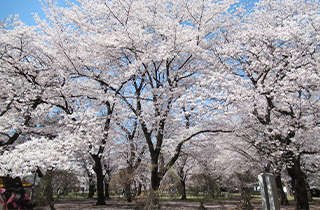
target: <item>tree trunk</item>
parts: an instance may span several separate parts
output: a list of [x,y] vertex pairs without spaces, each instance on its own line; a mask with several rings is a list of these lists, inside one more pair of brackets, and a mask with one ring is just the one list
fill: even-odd
[[201,210],[205,210],[208,209],[204,206],[204,202],[202,201],[201,200],[199,208],[197,209]]
[[51,185],[51,178],[47,183],[47,185],[45,189],[46,198],[46,202],[48,206],[49,204],[50,210],[54,210],[55,209],[54,206],[53,190],[53,187]]
[[186,187],[185,180],[181,179],[180,178],[181,188],[181,200],[186,200],[187,199],[186,196]]
[[100,171],[99,173],[100,169],[99,171],[95,173],[97,173],[97,196],[98,196],[97,200],[96,205],[106,205],[104,197],[104,186],[103,182],[104,176],[103,178],[102,169],[100,174]]
[[104,192],[104,177],[102,167],[101,160],[99,156],[100,155],[91,155],[93,159],[95,162],[95,164],[93,168],[96,174],[97,180],[97,196],[98,196],[97,200],[96,205],[106,205],[105,201]]
[[306,185],[306,177],[300,166],[300,157],[296,158],[297,157],[293,157],[292,160],[293,165],[289,168],[287,169],[289,175],[292,179],[292,187],[294,190],[294,196],[296,204],[295,208],[296,210],[305,209],[309,209],[309,205],[308,196]]
[[241,186],[244,184],[240,184],[239,189],[240,195],[241,193],[241,198],[243,199],[244,203],[242,206],[246,208],[250,209],[252,208],[251,199],[252,198],[250,194],[244,186]]
[[280,203],[280,205],[289,205],[289,204],[286,194],[284,192],[282,183],[281,179],[281,175],[280,173],[276,173],[275,176],[276,185],[278,190],[278,194]]
[[95,192],[95,188],[92,176],[93,175],[89,176],[89,189],[88,198],[93,198],[94,192]]
[[133,197],[136,197],[137,195],[137,186],[135,181],[133,181],[134,183],[133,182],[133,187],[134,187],[132,192],[131,192]]
[[145,185],[143,185],[143,190],[144,188],[143,192],[144,196],[147,192],[147,186]]
[[151,188],[150,191],[150,195],[149,193],[147,204],[147,208],[145,209],[159,209],[159,205],[160,199],[158,194],[157,191],[156,191]]
[[152,157],[151,163],[152,161],[151,174],[151,186],[150,193],[148,199],[148,205],[149,205],[148,209],[157,209],[159,206],[159,197],[157,193],[158,188],[159,190],[161,178],[158,170],[159,166],[158,165],[158,158],[156,158]]
[[94,187],[95,188],[96,187],[92,184],[89,184],[89,189],[88,198],[93,198],[95,191]]
[[142,188],[142,184],[140,182],[138,188],[137,192],[137,196],[140,196],[141,194]]
[[54,190],[52,185],[53,181],[52,182],[53,175],[52,171],[47,171],[45,175],[42,179],[46,179],[44,183],[45,183],[45,191],[44,189],[45,201],[46,205],[48,205],[50,209],[51,210],[55,210],[54,205],[56,200],[55,200],[53,196],[54,194],[53,190]]
[[110,199],[109,188],[109,183],[105,181],[104,184],[105,195],[105,199]]
[[131,183],[127,183],[129,182],[125,183],[125,186],[124,191],[125,197],[127,201],[128,202],[132,202],[131,186]]
[[306,186],[308,195],[308,199],[309,201],[313,201],[313,199],[310,187],[308,182],[306,179]]
[[154,191],[157,191],[159,189],[160,185],[160,181],[158,169],[158,159],[152,159],[151,177],[151,186]]
[[304,178],[296,178],[298,179],[293,179],[293,183],[294,187],[293,187],[295,191],[294,194],[294,198],[296,203],[295,208],[296,210],[305,209],[309,209],[308,194],[307,195],[306,184]]
[[54,203],[53,205],[49,205],[50,210],[56,210],[54,206]]

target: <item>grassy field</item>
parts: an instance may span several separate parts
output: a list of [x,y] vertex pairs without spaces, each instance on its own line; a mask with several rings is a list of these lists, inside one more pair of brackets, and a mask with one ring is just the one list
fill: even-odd
[[[107,206],[95,206],[96,197],[89,199],[85,197],[77,196],[73,193],[70,194],[63,196],[59,199],[55,205],[56,210],[76,210],[80,209],[85,210],[100,210],[123,209],[140,209],[136,207],[140,202],[144,202],[146,200],[146,196],[143,196],[129,203],[120,195],[116,195],[112,196],[109,200],[106,200]],[[200,204],[199,199],[202,199],[189,194],[188,193],[187,200],[182,200],[179,198],[173,198],[168,195],[162,195],[160,199],[160,209],[187,210],[198,209]],[[231,198],[219,197],[220,198],[209,199],[204,202],[204,206],[208,209],[224,210],[232,210],[241,209],[241,205],[244,203],[239,200]],[[251,201],[254,210],[262,210],[261,196],[255,195]],[[310,202],[310,209],[315,210],[320,210],[320,198],[314,198],[314,201]],[[295,210],[293,198],[289,197],[290,206],[281,206],[280,210]],[[48,208],[44,206],[37,206],[33,209],[38,210],[47,210]],[[233,194],[235,197],[240,195],[238,194]]]
[[[195,196],[195,195],[191,193],[187,193],[187,202],[197,202],[200,200],[206,200],[207,202],[220,201],[229,201],[231,200],[236,201],[240,201],[241,197],[240,193],[227,193],[228,197],[206,198],[203,196]],[[73,200],[76,199],[86,199],[88,198],[88,194],[87,192],[81,193],[77,192],[77,193],[72,192],[66,195],[60,195],[59,199]],[[166,201],[175,200],[180,200],[181,196],[177,194],[173,195],[173,194],[166,193],[162,193],[161,195],[160,193],[160,200]],[[125,198],[120,193],[116,193],[112,192],[110,196],[110,199],[114,199],[123,200],[124,202]],[[254,194],[251,200],[256,201],[261,201],[261,195],[259,194]],[[287,197],[289,201],[293,201],[295,197],[288,196]],[[320,197],[313,197],[314,201],[320,201]],[[98,198],[97,197],[96,193],[93,198],[94,199]],[[145,195],[141,195],[140,197],[147,196]]]

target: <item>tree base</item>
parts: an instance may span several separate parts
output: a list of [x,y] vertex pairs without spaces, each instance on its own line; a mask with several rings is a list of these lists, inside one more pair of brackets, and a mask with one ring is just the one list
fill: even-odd
[[197,209],[202,210],[206,210],[207,209],[201,201],[199,208]]

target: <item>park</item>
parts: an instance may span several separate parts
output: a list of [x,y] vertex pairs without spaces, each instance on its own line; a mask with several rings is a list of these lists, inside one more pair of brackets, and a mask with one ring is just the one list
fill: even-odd
[[[115,208],[142,209],[198,208],[235,209],[267,209],[273,200],[282,209],[317,209],[319,202],[317,196],[320,186],[320,2],[313,0],[262,0],[254,2],[229,0],[67,0],[64,7],[60,5],[61,0],[40,0],[46,18],[33,13],[36,25],[25,25],[16,14],[0,21],[0,176],[4,180],[1,189],[1,202],[5,209],[43,208],[58,209],[86,208],[101,209]],[[271,179],[261,179],[261,174],[270,174]]]

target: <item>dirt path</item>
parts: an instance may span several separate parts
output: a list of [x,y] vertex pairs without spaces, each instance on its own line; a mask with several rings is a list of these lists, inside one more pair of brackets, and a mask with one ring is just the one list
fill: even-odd
[[[106,206],[96,206],[95,203],[96,201],[92,199],[78,199],[76,200],[58,200],[55,206],[56,210],[91,210],[89,209],[96,210],[102,210],[125,209],[136,209],[136,202],[128,203],[122,200],[116,199],[108,200]],[[199,206],[199,202],[193,201],[169,200],[171,201],[161,201],[160,205],[160,209],[185,210],[196,210]],[[239,201],[228,200],[228,201],[225,200],[221,201],[217,201],[205,203],[205,207],[208,209],[231,210],[239,209],[237,208],[241,205]],[[313,202],[312,201],[310,206],[310,210],[320,210],[320,200],[317,200]],[[252,205],[254,206],[254,210],[262,210],[262,205],[259,200],[253,200]],[[292,200],[289,206],[281,206],[280,210],[294,210],[294,205]],[[35,207],[34,210],[48,210],[48,207]]]

